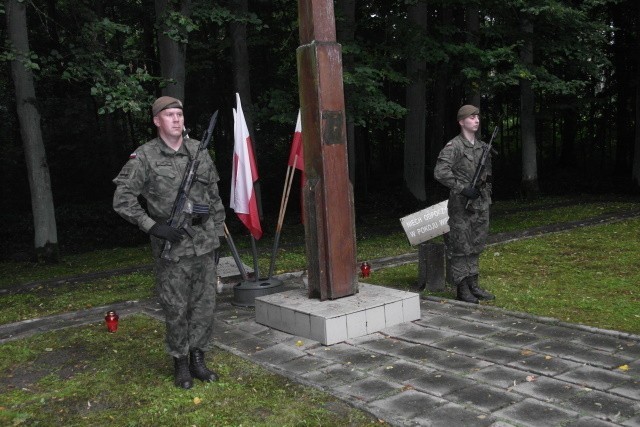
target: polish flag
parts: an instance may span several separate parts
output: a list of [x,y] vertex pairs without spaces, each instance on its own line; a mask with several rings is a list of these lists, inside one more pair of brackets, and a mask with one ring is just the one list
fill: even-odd
[[261,228],[255,191],[253,183],[258,180],[258,173],[251,141],[247,125],[243,114],[240,96],[236,93],[237,108],[233,110],[234,120],[234,149],[232,171],[230,206],[236,213],[238,217],[247,228],[255,239],[260,239],[263,233]]
[[301,116],[300,110],[297,117],[297,121],[293,137],[289,158],[288,165],[296,168],[303,172],[304,172],[304,161],[303,157],[302,136]]
[[300,184],[300,198],[301,222],[305,223],[304,214],[303,190],[306,179],[304,169],[303,147],[302,140],[302,135],[301,114],[299,109],[297,120],[293,138],[288,163],[288,165],[301,171]]

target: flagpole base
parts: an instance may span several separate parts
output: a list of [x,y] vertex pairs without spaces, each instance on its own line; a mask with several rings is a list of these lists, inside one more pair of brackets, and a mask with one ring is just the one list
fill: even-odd
[[255,281],[244,281],[237,284],[233,287],[234,295],[232,302],[232,305],[244,307],[255,307],[255,298],[262,296],[284,291],[283,281],[275,278],[266,278]]

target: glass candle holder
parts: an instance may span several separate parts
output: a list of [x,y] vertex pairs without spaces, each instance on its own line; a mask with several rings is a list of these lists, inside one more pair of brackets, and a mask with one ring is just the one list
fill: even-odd
[[370,276],[371,268],[370,264],[366,261],[362,263],[360,267],[361,273],[361,277],[366,278]]
[[105,322],[108,332],[112,333],[117,331],[118,325],[119,316],[118,315],[115,311],[108,311],[105,317]]

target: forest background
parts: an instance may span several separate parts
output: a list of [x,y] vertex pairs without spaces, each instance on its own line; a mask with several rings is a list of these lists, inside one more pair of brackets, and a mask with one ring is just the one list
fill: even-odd
[[[156,134],[148,111],[154,98],[163,94],[184,99],[186,123],[192,137],[199,138],[213,110],[221,111],[211,147],[221,176],[220,189],[225,206],[229,202],[235,92],[241,95],[258,162],[262,208],[267,224],[277,216],[290,145],[299,106],[296,54],[298,45],[297,2],[282,0],[230,0],[219,2],[196,0],[121,0],[99,1],[42,0],[4,0],[0,30],[5,45],[0,57],[0,201],[0,259],[58,260],[61,253],[144,242],[146,237],[111,211],[112,181],[133,150]],[[342,45],[350,175],[356,197],[356,210],[373,209],[398,218],[446,197],[446,189],[433,181],[432,172],[440,147],[459,132],[455,114],[462,103],[480,105],[483,136],[500,126],[493,161],[495,198],[534,197],[539,194],[638,193],[640,182],[640,2],[629,0],[505,0],[377,1],[335,0],[337,41]],[[298,191],[293,189],[290,210],[299,211]]]

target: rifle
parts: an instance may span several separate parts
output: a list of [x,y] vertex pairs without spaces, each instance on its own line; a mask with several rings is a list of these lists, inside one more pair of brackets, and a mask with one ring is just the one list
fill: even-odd
[[[480,161],[474,173],[473,180],[472,178],[471,186],[475,188],[478,180],[485,166],[486,160],[490,153],[495,152],[492,147],[493,141],[498,131],[499,127],[497,125],[494,130],[490,140],[488,144],[482,147],[483,151]],[[467,199],[467,201],[465,205],[465,209],[469,209],[469,205],[471,204],[471,199]]]
[[[182,230],[191,238],[196,234],[188,221],[193,214],[207,214],[209,207],[205,205],[197,204],[193,203],[189,198],[189,194],[194,181],[198,179],[196,175],[200,160],[198,158],[201,151],[206,150],[211,139],[213,130],[216,124],[218,111],[215,111],[210,120],[208,128],[205,131],[195,156],[188,164],[171,211],[167,224],[175,229]],[[170,253],[172,247],[172,243],[166,239],[160,256],[164,259],[171,260]]]

